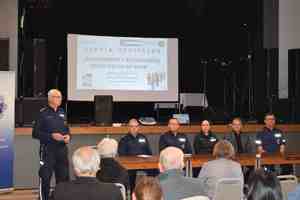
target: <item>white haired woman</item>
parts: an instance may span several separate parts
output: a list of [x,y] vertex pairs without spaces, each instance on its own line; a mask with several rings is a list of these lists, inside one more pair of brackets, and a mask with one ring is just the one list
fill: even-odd
[[97,148],[99,154],[101,158],[100,170],[97,173],[97,179],[103,182],[114,183],[120,183],[124,185],[128,190],[129,186],[129,178],[127,170],[123,167],[114,159],[117,154],[118,146],[118,144],[116,140],[109,138],[104,138],[98,143]]

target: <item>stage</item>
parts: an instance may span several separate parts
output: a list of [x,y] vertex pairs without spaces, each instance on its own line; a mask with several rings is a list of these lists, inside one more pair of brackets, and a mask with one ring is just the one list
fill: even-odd
[[[92,134],[112,135],[126,134],[128,131],[128,127],[125,125],[120,127],[104,126],[94,126],[87,124],[70,124],[71,135],[82,135],[86,134],[88,135]],[[160,134],[166,132],[168,129],[167,125],[156,125],[152,126],[141,126],[140,133],[146,134]],[[280,124],[276,127],[287,133],[300,133],[300,124]],[[199,124],[189,125],[182,125],[179,132],[186,133],[200,133],[200,121]],[[263,124],[245,124],[243,130],[244,133],[255,133],[259,131],[263,128]],[[226,134],[224,133],[229,133],[231,129],[229,125],[211,125],[212,132],[217,133]],[[32,128],[26,127],[20,127],[16,129],[16,135],[30,135],[32,131]]]

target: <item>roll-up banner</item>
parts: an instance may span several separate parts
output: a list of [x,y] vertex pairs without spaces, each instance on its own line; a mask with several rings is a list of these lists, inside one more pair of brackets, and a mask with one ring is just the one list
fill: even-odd
[[15,131],[14,126],[15,116],[15,73],[8,71],[0,71],[0,192],[4,191],[8,191],[13,189],[13,171],[14,149],[14,135]]

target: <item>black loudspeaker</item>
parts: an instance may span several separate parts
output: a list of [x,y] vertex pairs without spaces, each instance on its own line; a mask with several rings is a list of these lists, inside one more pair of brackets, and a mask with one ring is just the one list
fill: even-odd
[[24,126],[31,127],[33,123],[34,119],[35,121],[41,109],[47,105],[47,98],[33,98],[27,97],[25,98],[17,98],[15,101],[15,121],[16,127]]
[[288,52],[289,57],[288,66],[288,73],[289,77],[288,82],[288,89],[290,103],[291,113],[291,121],[294,122],[300,122],[300,49],[290,49]]
[[0,71],[8,71],[9,69],[9,39],[7,38],[3,38],[5,39],[0,38]]
[[47,80],[46,79],[47,59],[46,44],[46,40],[44,39],[34,39],[33,42],[33,91],[33,96],[36,97],[46,96],[46,84]]
[[109,95],[98,95],[94,96],[94,116],[95,124],[98,125],[111,125],[112,123],[113,104],[113,97]]
[[22,103],[23,122],[23,126],[32,126],[33,121],[36,120],[37,117],[41,109],[47,105],[47,98],[23,98]]
[[28,39],[24,41],[24,68],[23,79],[22,81],[24,85],[22,89],[25,90],[21,93],[26,97],[45,97],[47,92],[46,90],[47,76],[46,78],[47,64],[47,48],[45,39]]

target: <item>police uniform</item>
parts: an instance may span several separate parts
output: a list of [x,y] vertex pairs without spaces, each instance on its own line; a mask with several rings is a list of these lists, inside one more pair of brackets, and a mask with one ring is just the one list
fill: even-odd
[[274,153],[279,152],[280,146],[285,144],[285,139],[283,136],[283,135],[282,131],[276,128],[272,129],[273,130],[266,128],[268,127],[264,127],[262,131],[257,134],[256,138],[256,142],[257,146],[262,146],[264,150],[268,153]]
[[[128,134],[121,138],[121,139],[118,146],[118,154],[121,156],[127,156],[146,155],[152,155],[152,152],[148,141],[146,137],[142,134],[138,134],[135,136],[129,133]],[[137,173],[141,172],[146,173],[150,176],[153,176],[157,174],[157,170],[145,170],[141,171],[137,170],[128,170],[130,188],[132,189],[135,187],[135,183],[137,175]]]
[[57,141],[52,138],[52,133],[60,133],[63,135],[70,135],[69,129],[66,123],[66,118],[64,110],[61,108],[59,108],[55,111],[51,106],[47,106],[41,109],[38,117],[34,124],[33,130],[32,134],[33,138],[40,140],[40,167],[39,174],[41,181],[41,199],[47,200],[49,195],[51,177],[54,170],[56,183],[62,182],[69,181],[69,170],[68,153],[68,149],[64,141]]
[[159,143],[159,151],[161,151],[167,147],[172,146],[179,148],[186,154],[192,154],[192,148],[187,136],[185,134],[181,133],[177,133],[176,135],[170,131],[160,136]]
[[[285,145],[286,143],[286,139],[285,139],[281,130],[276,128],[272,129],[272,130],[266,127],[264,127],[262,131],[257,134],[255,142],[257,147],[262,146],[266,153],[275,153],[279,152],[280,148],[281,145]],[[271,165],[269,166],[264,166],[266,170],[274,171],[278,173],[279,174],[290,174],[292,171],[292,166],[290,165],[283,165],[279,167]]]
[[196,136],[194,140],[194,149],[196,154],[204,154],[208,153],[211,154],[213,150],[215,144],[217,143],[218,139],[215,134],[214,134],[211,132],[208,133],[208,135],[203,134],[202,132]]
[[144,135],[140,134],[138,134],[135,136],[133,136],[133,135],[129,133],[122,138],[121,139],[118,146],[118,153],[120,156],[124,156],[143,155],[152,155],[152,152],[149,144],[147,139]]

